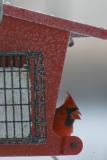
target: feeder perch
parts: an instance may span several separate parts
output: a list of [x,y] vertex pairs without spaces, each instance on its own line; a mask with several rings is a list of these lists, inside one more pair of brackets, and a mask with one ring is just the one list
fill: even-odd
[[86,25],[81,24],[76,22],[66,20],[43,14],[30,11],[12,6],[4,5],[4,15],[2,21],[0,25],[0,156],[23,156],[46,155],[74,155],[79,153],[82,149],[82,142],[79,137],[73,136],[61,137],[54,133],[53,127],[53,123],[56,104],[61,77],[62,72],[67,48],[70,34],[73,37],[78,37],[81,35],[93,36],[98,38],[107,39],[107,30],[102,29]]

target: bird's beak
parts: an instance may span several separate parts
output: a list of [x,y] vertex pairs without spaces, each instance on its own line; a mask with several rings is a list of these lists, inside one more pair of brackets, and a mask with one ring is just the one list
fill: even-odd
[[76,120],[76,119],[80,120],[81,119],[80,115],[82,114],[78,111],[74,111],[72,114],[72,119]]

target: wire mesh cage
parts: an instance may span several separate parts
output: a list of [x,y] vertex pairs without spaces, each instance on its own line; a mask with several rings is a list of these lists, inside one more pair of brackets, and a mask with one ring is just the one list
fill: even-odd
[[46,124],[45,97],[45,93],[44,72],[44,58],[43,53],[31,52],[10,52],[6,53],[4,52],[0,52],[0,142],[1,144],[12,143],[44,143],[46,139]]

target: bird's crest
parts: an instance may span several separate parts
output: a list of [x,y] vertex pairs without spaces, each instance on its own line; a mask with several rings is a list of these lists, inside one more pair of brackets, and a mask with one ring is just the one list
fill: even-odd
[[[70,92],[67,92],[67,96],[65,102],[64,103],[64,107],[66,110],[68,114],[71,114],[73,120],[74,118],[74,120],[77,119],[82,119],[80,117],[81,113],[80,113],[79,109],[75,103],[73,99],[69,93]],[[69,112],[70,113],[68,113],[68,112]]]

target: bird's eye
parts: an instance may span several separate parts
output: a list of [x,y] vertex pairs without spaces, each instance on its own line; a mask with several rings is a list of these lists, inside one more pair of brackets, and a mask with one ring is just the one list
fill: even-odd
[[69,114],[73,114],[71,113],[77,110],[77,108],[66,108],[66,113]]
[[67,114],[71,114],[72,113],[72,109],[70,108],[66,108],[66,110]]

